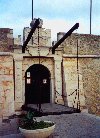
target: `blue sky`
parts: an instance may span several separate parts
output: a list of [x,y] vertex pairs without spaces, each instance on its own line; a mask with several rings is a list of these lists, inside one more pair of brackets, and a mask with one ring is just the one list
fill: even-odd
[[[90,12],[89,14],[90,8],[90,0],[34,0],[34,17],[37,18],[39,18],[38,17],[43,19],[44,23],[43,27],[48,28],[46,29],[51,29],[52,36],[52,40],[56,40],[56,33],[59,32],[66,32],[77,22],[79,22],[80,26],[78,30],[73,32],[78,33],[89,33],[89,18]],[[23,29],[24,27],[28,27],[30,25],[31,19],[31,6],[32,0],[0,0],[0,28],[9,28],[13,29],[14,35],[14,37],[18,37],[16,36],[20,34],[22,35]],[[92,34],[100,35],[100,1],[98,0],[92,0],[93,7],[92,10]]]

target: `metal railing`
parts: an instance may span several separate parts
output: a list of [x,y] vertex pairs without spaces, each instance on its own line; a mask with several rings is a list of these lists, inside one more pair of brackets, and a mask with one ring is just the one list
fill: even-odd
[[[71,95],[75,94],[75,96],[73,100],[73,104],[72,102],[73,106],[74,109],[76,104],[77,105],[77,109],[80,110],[80,106],[79,93],[78,95],[79,91],[78,89],[75,89],[72,93],[66,96],[62,94],[60,94],[57,90],[56,93],[60,96],[62,96],[62,98],[67,98],[69,96],[73,96]],[[56,97],[57,99],[57,96]]]

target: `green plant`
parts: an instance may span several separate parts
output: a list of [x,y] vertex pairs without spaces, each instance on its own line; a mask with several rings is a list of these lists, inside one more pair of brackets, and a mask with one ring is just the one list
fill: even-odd
[[49,124],[49,122],[39,121],[39,123],[36,119],[35,117],[34,119],[34,112],[28,111],[27,114],[22,117],[19,121],[19,127],[23,128],[24,129],[30,130],[41,129],[49,127],[53,125],[55,124],[50,122]]

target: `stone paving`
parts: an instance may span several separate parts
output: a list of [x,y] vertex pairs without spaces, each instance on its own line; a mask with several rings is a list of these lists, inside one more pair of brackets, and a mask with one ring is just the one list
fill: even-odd
[[[94,116],[96,115],[92,115],[85,113],[74,113],[72,114],[68,114],[56,115],[52,115],[40,117],[37,119],[42,120],[50,120],[56,123],[56,126],[55,131],[52,137],[53,138],[100,138],[100,117]],[[17,128],[17,118],[13,118],[15,119],[11,119],[10,123],[3,123],[1,122],[2,120],[0,119],[0,138],[25,138],[20,133]]]
[[[73,113],[77,113],[78,112],[77,109],[76,109],[72,107],[65,106],[60,104],[46,103],[47,104],[42,104],[41,107],[42,112],[44,113],[48,113],[48,115],[56,114],[54,115],[56,115],[64,113],[64,114]],[[35,104],[30,104],[26,106],[29,107],[29,108],[39,110],[39,107]]]

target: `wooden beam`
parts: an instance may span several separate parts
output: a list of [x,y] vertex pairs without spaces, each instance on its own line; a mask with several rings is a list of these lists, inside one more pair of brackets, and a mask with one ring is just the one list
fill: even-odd
[[22,47],[22,53],[25,53],[25,49],[33,34],[40,23],[39,19],[36,19],[36,20],[30,32],[29,33],[27,38],[24,43]]
[[58,47],[67,37],[71,35],[74,30],[78,29],[79,25],[79,23],[77,23],[64,35],[52,48],[52,54],[55,54],[55,49],[58,48]]

